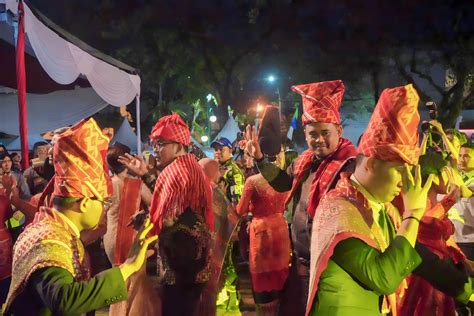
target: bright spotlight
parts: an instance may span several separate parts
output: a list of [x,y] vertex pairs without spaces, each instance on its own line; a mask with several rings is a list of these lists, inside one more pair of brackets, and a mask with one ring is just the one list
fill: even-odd
[[203,135],[202,137],[201,135],[201,141],[203,142],[207,142],[209,139],[207,135]]
[[217,121],[217,117],[215,115],[211,115],[209,118],[209,121],[213,123]]
[[268,76],[267,80],[270,82],[274,82],[276,79],[273,75],[269,75],[271,76]]

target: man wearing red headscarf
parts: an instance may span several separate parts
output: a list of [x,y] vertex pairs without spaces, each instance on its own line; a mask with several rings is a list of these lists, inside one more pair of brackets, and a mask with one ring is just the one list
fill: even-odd
[[[212,199],[211,187],[195,156],[187,152],[190,141],[190,132],[186,124],[176,113],[160,118],[154,127],[150,135],[158,164],[162,170],[157,179],[153,194],[150,210],[150,215],[152,222],[155,226],[155,232],[159,234],[159,247],[165,269],[165,275],[163,279],[162,306],[163,315],[193,315],[202,291],[210,276],[210,262],[211,232],[213,228]],[[141,162],[129,155],[122,160],[130,169],[141,175],[145,173],[138,171],[145,168],[132,168]]]
[[77,315],[106,306],[127,298],[125,282],[132,274],[140,269],[143,264],[148,246],[156,237],[145,238],[152,227],[149,222],[141,229],[125,263],[115,268],[104,271],[91,279],[89,275],[89,267],[80,237],[81,231],[92,229],[97,225],[104,209],[108,205],[107,200],[110,192],[105,155],[109,141],[102,133],[94,120],[90,119],[79,123],[60,136],[54,146],[55,168],[53,208],[41,207],[32,222],[19,237],[14,247],[12,279],[6,303],[6,314],[23,315]]
[[[256,160],[261,173],[275,190],[281,192],[290,191],[287,202],[293,200],[291,235],[294,251],[294,260],[286,288],[281,308],[285,314],[287,306],[292,315],[300,315],[304,314],[308,291],[311,224],[318,204],[322,196],[336,183],[340,172],[347,169],[356,154],[355,148],[350,141],[342,137],[342,130],[339,111],[344,92],[344,83],[340,80],[336,80],[293,86],[292,90],[300,94],[303,99],[303,109],[302,122],[306,139],[309,149],[303,152],[293,164],[286,170],[281,170],[273,164],[266,162],[257,139],[257,133],[248,127],[246,133],[247,144],[246,149]],[[294,304],[296,299],[299,304]]]
[[[396,316],[397,288],[403,288],[403,279],[421,263],[421,258],[415,249],[419,222],[425,211],[428,190],[431,185],[431,177],[422,188],[419,165],[418,132],[419,115],[417,110],[419,98],[412,85],[383,90],[359,147],[354,174],[343,173],[336,188],[325,195],[317,208],[312,230],[310,288],[306,314],[315,315],[378,315],[391,312]],[[403,197],[404,209],[403,220],[391,202],[400,192]],[[409,169],[416,164],[414,177]]]

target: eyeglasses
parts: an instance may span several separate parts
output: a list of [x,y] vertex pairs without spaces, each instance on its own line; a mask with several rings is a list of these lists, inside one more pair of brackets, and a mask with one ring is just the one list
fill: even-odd
[[111,206],[113,203],[112,199],[110,198],[105,198],[104,200],[97,198],[93,199],[98,201],[101,202],[101,203],[103,207],[103,211],[107,211]]
[[164,147],[165,146],[169,144],[173,144],[176,142],[167,142],[157,141],[152,144],[153,148],[153,150],[157,151]]

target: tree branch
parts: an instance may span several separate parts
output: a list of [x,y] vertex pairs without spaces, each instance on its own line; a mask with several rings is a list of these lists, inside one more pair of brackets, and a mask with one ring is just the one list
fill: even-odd
[[264,41],[270,37],[276,29],[277,28],[272,25],[263,33],[260,35],[258,40],[249,45],[236,56],[234,58],[231,62],[230,64],[232,68],[236,66],[240,61],[244,57],[256,50],[263,45]]
[[422,91],[416,83],[414,79],[407,71],[404,66],[401,62],[399,58],[399,56],[394,56],[395,63],[399,71],[401,76],[409,83],[413,84],[414,87],[417,91],[419,95],[422,102],[426,102],[432,99],[426,94]]
[[474,89],[464,98],[463,103],[463,108],[468,105],[468,103],[472,101],[473,103],[474,101]]
[[435,83],[432,77],[419,71],[416,67],[417,67],[416,54],[416,50],[417,49],[413,48],[413,52],[412,54],[410,66],[410,70],[411,72],[416,74],[417,75],[421,78],[426,80],[432,85],[434,89],[440,93],[443,96],[445,92],[444,89]]
[[450,88],[445,92],[445,95],[449,97],[451,95],[455,92],[458,87],[459,83],[459,81],[455,81],[457,82]]
[[207,69],[209,69],[208,74],[209,74],[211,78],[210,78],[214,85],[216,86],[217,90],[220,90],[220,85],[221,83],[219,79],[216,74],[216,71],[209,55],[206,47],[203,44],[202,50],[203,56],[206,66]]

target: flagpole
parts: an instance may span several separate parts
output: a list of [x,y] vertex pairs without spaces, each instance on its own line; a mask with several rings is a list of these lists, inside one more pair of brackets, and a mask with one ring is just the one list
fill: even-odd
[[29,167],[28,144],[27,114],[26,97],[26,74],[24,54],[25,46],[24,17],[24,6],[21,0],[18,3],[18,31],[16,51],[16,61],[17,83],[17,90],[19,113],[19,128],[21,144],[22,160],[22,166],[25,171]]
[[141,135],[141,123],[140,104],[140,97],[141,96],[137,95],[135,100],[136,102],[136,124],[137,134],[136,132],[137,138],[137,155],[141,156],[142,152]]

